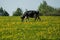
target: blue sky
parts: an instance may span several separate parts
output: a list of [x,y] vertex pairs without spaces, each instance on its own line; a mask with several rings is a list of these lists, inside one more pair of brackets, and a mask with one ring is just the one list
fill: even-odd
[[[5,9],[11,16],[13,12],[18,8],[21,8],[24,12],[26,9],[31,10],[37,10],[37,9],[40,4],[40,2],[41,4],[43,0],[0,0],[0,7],[4,7],[2,8]],[[46,0],[46,1],[48,4],[49,5],[53,7],[58,8],[60,7],[60,0]]]

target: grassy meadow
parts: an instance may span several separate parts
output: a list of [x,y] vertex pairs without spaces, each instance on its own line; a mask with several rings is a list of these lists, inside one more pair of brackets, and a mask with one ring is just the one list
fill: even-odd
[[31,19],[27,22],[23,21],[25,22],[21,22],[21,20],[19,16],[9,16],[11,17],[5,16],[0,16],[0,40],[60,40],[60,16],[41,16],[41,21],[35,21],[34,23],[34,19],[30,18]]

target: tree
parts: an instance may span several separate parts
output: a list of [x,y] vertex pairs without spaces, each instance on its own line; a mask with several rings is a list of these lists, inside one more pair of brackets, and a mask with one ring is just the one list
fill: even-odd
[[13,13],[13,16],[21,16],[23,12],[22,11],[20,8],[16,8],[18,9]]
[[3,8],[1,6],[0,11],[0,16],[3,16]]
[[46,9],[47,5],[46,1],[42,1],[44,2],[40,4],[38,8],[39,12],[43,14],[43,16],[45,12],[46,14]]
[[8,12],[4,10],[4,16],[9,16]]
[[58,16],[60,16],[60,8],[58,8],[57,10],[56,8],[56,12],[55,10],[53,15]]
[[3,9],[1,6],[0,11],[0,16],[9,16],[8,12],[4,10]]
[[53,14],[53,13],[55,9],[52,7],[48,5],[46,1],[42,1],[44,2],[40,4],[38,8],[39,12],[41,12],[42,15],[49,15]]

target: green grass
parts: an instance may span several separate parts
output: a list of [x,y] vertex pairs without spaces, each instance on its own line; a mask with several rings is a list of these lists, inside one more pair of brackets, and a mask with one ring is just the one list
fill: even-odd
[[41,16],[41,21],[38,21],[34,22],[34,19],[30,18],[31,19],[27,22],[21,22],[21,20],[19,16],[10,16],[12,17],[5,16],[1,17],[3,16],[0,16],[0,40],[51,40],[49,39],[54,40],[60,40],[60,16]]

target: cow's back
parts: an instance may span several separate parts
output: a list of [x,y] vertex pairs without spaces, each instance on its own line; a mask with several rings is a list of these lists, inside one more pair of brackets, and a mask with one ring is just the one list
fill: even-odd
[[31,11],[27,11],[23,14],[26,16],[28,16],[33,18],[35,14],[36,16],[40,14],[39,13],[38,11],[29,10]]

